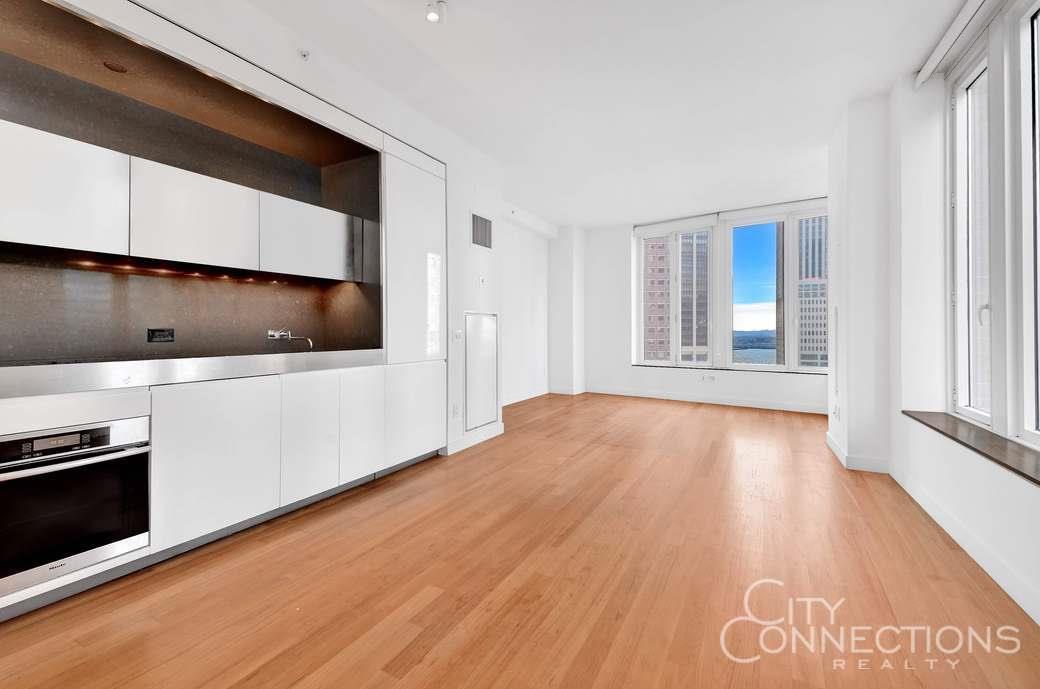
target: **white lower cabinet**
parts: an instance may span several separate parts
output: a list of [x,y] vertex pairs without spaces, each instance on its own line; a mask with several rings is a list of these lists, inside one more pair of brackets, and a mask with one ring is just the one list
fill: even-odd
[[386,435],[387,465],[392,466],[442,448],[446,445],[447,407],[446,396],[446,361],[439,360],[409,364],[390,365],[386,367]]
[[271,510],[279,506],[280,457],[281,383],[278,376],[261,377],[161,386],[152,389],[152,456],[151,535],[153,551],[165,549],[218,530]]
[[349,369],[340,372],[340,432],[339,483],[344,484],[373,474],[387,467],[384,437],[386,366],[372,366]]
[[154,552],[173,547],[434,451],[446,446],[446,361],[435,361],[159,386],[151,389],[152,418],[151,537]]
[[287,505],[336,487],[339,482],[340,447],[340,371],[319,371],[281,375],[281,505]]

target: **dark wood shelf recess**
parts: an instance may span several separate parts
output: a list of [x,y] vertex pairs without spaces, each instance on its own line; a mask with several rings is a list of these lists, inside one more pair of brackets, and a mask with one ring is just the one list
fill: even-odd
[[1035,484],[1040,486],[1040,452],[1003,437],[986,429],[950,414],[942,412],[934,412],[903,410],[903,414],[921,423]]

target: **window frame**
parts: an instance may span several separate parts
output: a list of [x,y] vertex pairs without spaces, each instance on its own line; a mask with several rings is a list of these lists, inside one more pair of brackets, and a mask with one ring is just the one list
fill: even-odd
[[1007,432],[1001,434],[1021,443],[1040,449],[1040,429],[1037,424],[1040,402],[1040,383],[1037,379],[1040,362],[1040,310],[1039,295],[1040,247],[1040,53],[1040,0],[1019,0],[1008,9],[1008,81],[1012,86],[1003,107],[1007,107],[1009,126],[1014,135],[1008,139],[1016,144],[1009,153],[1009,168],[1016,179],[1009,180],[1009,204],[1019,231],[1008,232],[1010,286],[1006,311],[1012,316],[1008,319],[1009,354],[1012,364],[1009,368]]
[[[990,258],[990,399],[990,409],[988,413],[965,404],[969,399],[966,389],[970,378],[969,343],[970,333],[965,332],[962,325],[967,318],[970,298],[963,287],[965,281],[971,278],[963,245],[968,236],[969,189],[967,175],[968,119],[967,104],[968,90],[985,72],[990,78],[995,73],[991,68],[986,37],[984,35],[960,60],[947,82],[949,108],[947,120],[947,182],[950,201],[947,224],[947,291],[949,298],[947,325],[948,359],[947,405],[949,412],[978,424],[992,429],[997,400],[1002,389],[994,362],[999,340],[995,324],[993,304],[999,284],[993,268],[997,245],[994,241],[995,230],[993,221],[994,201],[1000,196],[999,179],[994,178],[992,166],[994,148],[998,145],[991,119],[988,129],[990,161],[987,166],[990,213],[988,227]],[[993,93],[991,89],[988,104],[992,111]]]
[[[633,248],[633,364],[638,366],[799,373],[825,376],[832,369],[828,351],[828,366],[802,366],[798,354],[799,335],[798,278],[799,220],[829,215],[826,197],[710,214],[634,227],[632,236]],[[732,230],[736,228],[765,222],[783,222],[784,262],[784,332],[785,364],[746,364],[733,362],[732,337],[733,312],[732,293]],[[681,360],[681,255],[680,234],[708,231],[710,235],[709,318],[708,353],[707,362],[685,362]],[[669,237],[671,270],[670,301],[670,360],[646,360],[644,350],[644,305],[643,300],[644,256],[643,239]],[[832,338],[830,295],[828,288],[828,345]],[[830,225],[828,221],[828,264],[831,256]]]
[[[717,273],[717,214],[709,214],[673,221],[644,226],[637,226],[633,228],[635,291],[634,328],[635,360],[636,365],[669,368],[714,368],[716,296],[715,282]],[[706,362],[684,362],[681,358],[681,255],[680,234],[709,232],[709,245],[708,354]],[[644,239],[666,238],[669,244],[670,282],[670,315],[670,356],[668,360],[646,360],[644,348],[645,340],[643,331],[644,321]]]
[[[724,270],[720,271],[722,297],[720,304],[726,304],[720,336],[726,339],[718,345],[723,356],[722,367],[735,370],[790,372],[825,375],[830,371],[830,358],[826,367],[802,366],[797,355],[799,334],[798,327],[799,308],[797,304],[799,220],[829,215],[826,198],[766,206],[720,214]],[[733,361],[732,335],[733,331],[732,250],[733,229],[770,222],[783,223],[784,263],[783,287],[784,291],[784,334],[785,364],[748,364]],[[830,293],[828,287],[828,345],[831,337],[830,318]],[[828,263],[830,259],[831,238],[828,220]],[[828,269],[828,286],[830,273]]]

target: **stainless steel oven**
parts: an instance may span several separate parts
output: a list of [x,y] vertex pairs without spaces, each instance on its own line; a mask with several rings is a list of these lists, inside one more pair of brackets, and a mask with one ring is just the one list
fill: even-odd
[[139,417],[0,437],[0,595],[8,594],[149,545],[149,417]]

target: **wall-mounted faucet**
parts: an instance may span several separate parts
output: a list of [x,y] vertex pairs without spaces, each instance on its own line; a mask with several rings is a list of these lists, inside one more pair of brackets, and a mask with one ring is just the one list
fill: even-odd
[[310,337],[300,336],[294,336],[290,330],[286,328],[276,330],[270,329],[267,332],[267,339],[278,340],[286,340],[291,341],[302,340],[306,340],[311,351],[313,351],[313,342]]

